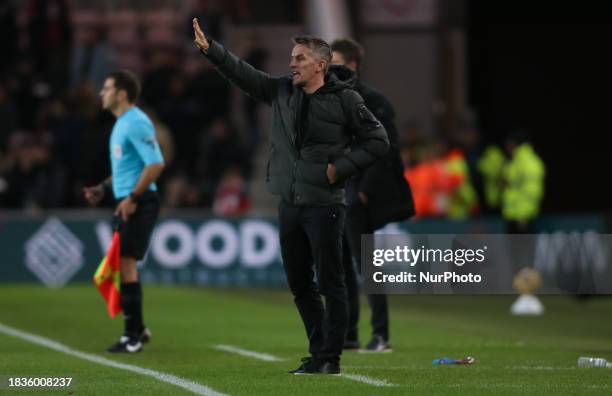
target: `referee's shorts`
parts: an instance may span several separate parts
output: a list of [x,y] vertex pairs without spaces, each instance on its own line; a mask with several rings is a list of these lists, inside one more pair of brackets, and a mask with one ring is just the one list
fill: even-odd
[[[146,191],[139,199],[136,211],[128,217],[127,223],[123,221],[115,215],[114,222],[118,222],[118,228],[120,235],[120,255],[123,257],[132,257],[138,260],[143,259],[147,250],[152,232],[160,212],[160,201],[157,192],[153,191]],[[123,199],[118,199],[118,203]]]

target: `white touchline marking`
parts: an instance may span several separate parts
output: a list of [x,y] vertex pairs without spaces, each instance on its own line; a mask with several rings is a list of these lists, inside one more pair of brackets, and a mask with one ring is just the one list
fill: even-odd
[[244,349],[229,345],[220,344],[211,346],[215,349],[250,357],[260,360],[271,362],[277,362],[285,360],[283,359],[269,354],[256,352]]
[[[220,344],[211,346],[215,349],[238,354],[244,356],[246,356],[265,361],[272,362],[276,362],[286,360],[269,354],[256,352],[244,349],[229,345]],[[357,374],[343,374],[345,373],[339,375],[339,376],[352,380],[375,386],[380,387],[392,387],[397,385],[390,383],[385,380],[381,380]]]
[[345,378],[364,383],[378,387],[392,387],[397,385],[388,382],[384,380],[377,379],[362,375],[357,374],[353,374],[341,373],[340,376]]
[[[225,345],[221,344],[219,345],[212,345],[213,348],[227,352],[235,353],[239,355],[250,357],[268,362],[278,362],[286,360],[269,354],[251,351],[233,346],[234,345]],[[365,384],[376,386],[397,386],[386,381],[373,378],[358,374],[339,374],[339,376],[355,381],[362,382]]]
[[26,332],[4,325],[0,322],[0,332],[53,350],[85,360],[110,367],[117,368],[154,378],[160,381],[172,384],[199,395],[208,396],[227,396],[224,394],[216,391],[211,388],[198,383],[169,374],[128,364],[118,362],[93,354],[82,352],[47,338]]

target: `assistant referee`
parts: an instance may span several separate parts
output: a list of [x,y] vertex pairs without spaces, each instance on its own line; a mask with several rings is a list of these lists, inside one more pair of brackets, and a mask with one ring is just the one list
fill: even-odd
[[151,335],[149,330],[144,326],[142,310],[142,291],[138,276],[137,261],[143,259],[158,215],[160,206],[155,182],[164,168],[163,158],[155,134],[153,124],[147,115],[135,105],[140,91],[139,81],[132,72],[121,70],[108,75],[100,92],[103,109],[110,111],[117,118],[112,131],[109,144],[112,175],[98,185],[84,188],[85,199],[92,205],[98,204],[104,196],[106,188],[112,188],[117,204],[114,217],[119,224],[121,265],[121,304],[124,314],[124,333],[119,340],[108,348],[110,353],[124,352],[131,353],[141,351],[143,343],[148,341]]

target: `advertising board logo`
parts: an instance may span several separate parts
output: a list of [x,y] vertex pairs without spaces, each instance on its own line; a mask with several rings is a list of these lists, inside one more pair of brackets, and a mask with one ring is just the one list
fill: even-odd
[[217,219],[205,222],[196,229],[181,221],[175,220],[169,220],[161,223],[157,226],[152,238],[151,251],[153,258],[163,267],[170,269],[179,269],[187,266],[195,259],[205,267],[217,269],[224,269],[236,264],[243,268],[256,269],[261,269],[273,264],[278,259],[280,251],[278,234],[276,227],[266,222],[258,220],[246,220],[237,227],[229,222]]
[[46,285],[52,287],[60,287],[70,280],[79,269],[83,266],[84,260],[83,253],[84,247],[82,242],[59,220],[55,218],[49,218],[25,244],[25,266],[42,281]]

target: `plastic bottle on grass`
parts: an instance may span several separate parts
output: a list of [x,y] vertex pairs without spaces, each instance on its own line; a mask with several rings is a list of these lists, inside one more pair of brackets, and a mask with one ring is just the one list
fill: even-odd
[[599,367],[612,368],[612,363],[603,358],[587,357],[579,357],[578,360],[578,366],[583,367]]

